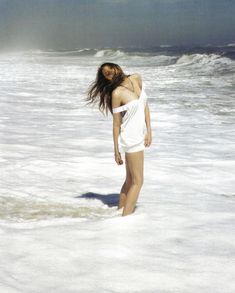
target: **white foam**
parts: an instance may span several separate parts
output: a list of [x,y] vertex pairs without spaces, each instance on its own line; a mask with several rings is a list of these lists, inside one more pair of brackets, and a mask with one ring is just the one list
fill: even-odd
[[[1,167],[0,204],[0,253],[1,265],[0,276],[0,292],[56,292],[60,293],[85,292],[174,292],[207,293],[234,292],[234,220],[234,176],[235,170],[234,143],[235,139],[234,124],[234,63],[216,55],[207,56],[200,54],[181,57],[175,65],[176,56],[137,56],[125,57],[117,51],[100,51],[96,57],[59,57],[55,54],[53,58],[40,54],[21,57],[14,55],[0,59],[1,70],[0,107],[0,157]],[[89,83],[94,80],[97,68],[101,61],[109,56],[114,56],[126,73],[140,73],[146,85],[151,117],[153,141],[151,147],[145,150],[144,183],[138,198],[137,207],[133,214],[123,217],[123,209],[117,209],[120,191],[125,178],[125,165],[116,165],[113,153],[112,128],[112,116],[104,117],[98,110],[84,105],[85,92]]]

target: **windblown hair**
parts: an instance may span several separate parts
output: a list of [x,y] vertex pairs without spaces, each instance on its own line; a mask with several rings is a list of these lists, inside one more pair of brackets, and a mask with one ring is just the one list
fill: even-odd
[[[84,100],[89,102],[87,104],[100,102],[99,103],[99,110],[104,114],[108,115],[108,110],[110,111],[113,116],[112,105],[112,91],[121,84],[124,80],[125,76],[129,76],[130,75],[125,75],[123,71],[119,65],[114,63],[108,62],[105,63],[101,64],[97,71],[96,80],[89,86],[87,94],[87,98]],[[102,72],[103,66],[107,66],[111,68],[115,68],[118,70],[118,74],[110,81],[111,80],[106,79]]]

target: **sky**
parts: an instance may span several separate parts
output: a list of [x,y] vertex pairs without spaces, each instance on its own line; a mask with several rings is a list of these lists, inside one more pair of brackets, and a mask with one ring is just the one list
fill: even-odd
[[17,49],[63,49],[116,47],[138,47],[142,48],[163,45],[198,45],[235,43],[235,0],[0,0],[0,50]]

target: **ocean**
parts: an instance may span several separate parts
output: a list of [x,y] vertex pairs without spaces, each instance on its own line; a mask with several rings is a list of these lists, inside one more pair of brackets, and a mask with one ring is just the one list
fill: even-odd
[[[1,77],[0,98],[0,158],[1,172],[0,195],[0,291],[4,293],[18,292],[29,293],[55,292],[59,293],[92,292],[199,293],[231,293],[235,291],[234,275],[235,271],[235,179],[235,44],[219,46],[196,46],[186,47],[162,45],[150,48],[89,48],[66,50],[32,50],[0,54]],[[85,100],[88,87],[95,79],[97,68],[104,62],[113,62],[119,64],[126,74],[140,73],[145,84],[150,111],[153,140],[151,146],[144,151],[144,184],[140,192],[135,213],[123,218],[117,209],[119,191],[125,179],[125,164],[118,166],[114,160],[111,115],[104,116],[96,106],[87,105]]]

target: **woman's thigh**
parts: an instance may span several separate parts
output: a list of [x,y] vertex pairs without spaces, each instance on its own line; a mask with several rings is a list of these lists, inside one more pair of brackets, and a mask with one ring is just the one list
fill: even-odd
[[125,153],[125,154],[127,169],[130,174],[132,181],[132,183],[136,183],[141,185],[143,184],[144,160],[144,150],[132,153]]

